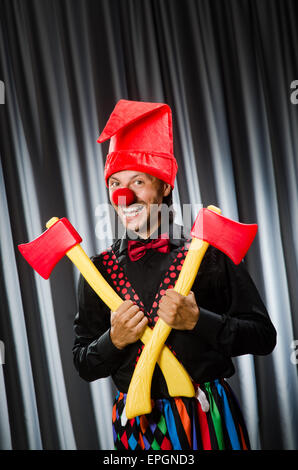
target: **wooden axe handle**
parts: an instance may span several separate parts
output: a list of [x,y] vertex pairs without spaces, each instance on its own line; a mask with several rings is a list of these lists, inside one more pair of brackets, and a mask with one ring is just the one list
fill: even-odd
[[[90,286],[112,311],[116,311],[123,302],[123,299],[118,295],[101,274],[81,246],[78,244],[65,253],[68,257],[79,270]],[[194,389],[190,378],[187,372],[182,365],[166,346],[161,352],[158,362],[165,378],[170,396],[185,396],[189,397],[194,395]],[[140,340],[146,345],[151,339],[153,331],[147,326]],[[56,222],[59,218],[52,218],[46,225],[47,229]]]
[[[159,318],[154,328],[150,342],[146,344],[137,363],[130,383],[126,401],[126,415],[128,419],[152,412],[150,392],[151,388],[152,377],[156,362],[167,338],[170,333],[172,328]],[[189,294],[203,258],[209,245],[208,243],[197,238],[193,238],[180,273],[174,288],[175,291],[185,296]],[[220,213],[220,209],[210,205],[208,208]]]

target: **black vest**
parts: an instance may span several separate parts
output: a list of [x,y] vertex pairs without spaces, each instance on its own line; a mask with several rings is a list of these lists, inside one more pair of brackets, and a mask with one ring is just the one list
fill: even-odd
[[[162,277],[160,284],[150,311],[147,312],[143,303],[127,277],[125,271],[119,262],[112,248],[111,247],[101,254],[102,262],[110,283],[118,294],[125,300],[132,300],[148,318],[148,326],[153,329],[159,317],[158,317],[157,313],[159,302],[167,289],[174,287],[183,265],[189,246],[189,240],[185,245],[178,249],[175,258]],[[143,344],[138,350],[135,365],[144,346]],[[167,344],[175,356],[176,354],[170,344]]]

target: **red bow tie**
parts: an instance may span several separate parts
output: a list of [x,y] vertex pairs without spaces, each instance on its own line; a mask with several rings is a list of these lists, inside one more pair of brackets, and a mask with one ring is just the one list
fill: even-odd
[[128,253],[131,261],[136,261],[145,255],[147,250],[152,249],[163,253],[167,253],[170,251],[168,234],[162,234],[159,239],[154,239],[147,243],[144,243],[140,241],[128,241]]

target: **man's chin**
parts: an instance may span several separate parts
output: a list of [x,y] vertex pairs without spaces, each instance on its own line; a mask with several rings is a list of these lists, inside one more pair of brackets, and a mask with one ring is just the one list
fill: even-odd
[[158,224],[158,217],[155,221],[155,217],[151,220],[146,217],[144,221],[144,217],[139,216],[129,220],[129,218],[121,217],[122,224],[123,224],[126,229],[132,232],[134,232],[138,235],[144,238],[146,238],[149,233],[151,233],[151,226],[152,224],[152,229],[155,229]]
[[127,230],[131,232],[135,232],[137,235],[141,236],[146,237],[146,236],[148,232],[147,221],[146,221],[142,223],[137,221],[122,221],[122,222]]
[[145,232],[146,234],[147,230],[146,225],[147,224],[143,225],[135,223],[128,223],[127,225],[126,223],[126,228],[131,231],[136,232],[138,234]]

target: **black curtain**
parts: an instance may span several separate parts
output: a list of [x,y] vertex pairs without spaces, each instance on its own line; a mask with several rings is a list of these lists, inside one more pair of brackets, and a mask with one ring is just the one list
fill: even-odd
[[55,268],[49,281],[41,280],[20,256],[17,245],[39,236],[52,216],[67,217],[82,235],[85,250],[91,255],[106,248],[114,235],[108,230],[106,205],[108,201],[102,174],[108,145],[95,142],[119,98],[168,103],[173,111],[175,153],[179,167],[174,198],[177,204],[219,205],[225,215],[246,223],[259,223],[258,236],[248,254],[245,263],[259,290],[278,333],[278,344],[271,356],[235,358],[237,373],[230,381],[240,400],[247,422],[254,449],[295,449],[298,441],[297,359],[298,319],[297,279],[298,275],[298,187],[297,140],[298,108],[295,98],[298,75],[298,2],[292,0],[0,0],[0,79],[5,87],[5,103],[0,105],[1,287],[0,344],[5,353],[0,370],[0,449],[111,449],[110,413],[115,389],[108,378],[89,385],[79,378],[72,364],[73,321],[77,306],[76,293],[78,274],[67,260],[62,260]]

